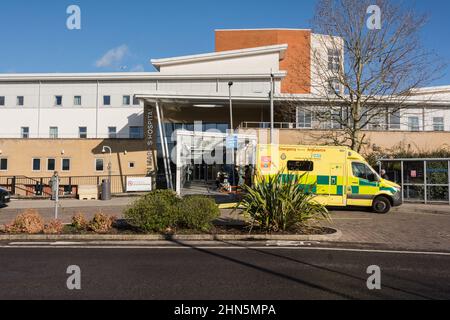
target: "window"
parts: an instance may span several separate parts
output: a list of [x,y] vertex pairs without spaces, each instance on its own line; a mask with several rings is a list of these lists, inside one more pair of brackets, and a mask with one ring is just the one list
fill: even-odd
[[436,131],[443,131],[445,130],[444,125],[444,118],[442,117],[434,117],[433,120],[433,130]]
[[130,97],[129,95],[124,95],[123,98],[123,105],[130,105],[131,102]]
[[79,127],[79,138],[82,139],[86,139],[87,137],[87,127]]
[[420,117],[409,117],[408,120],[408,125],[409,131],[420,131],[419,118]]
[[335,49],[328,49],[328,67],[329,71],[338,72],[340,68],[341,52],[341,50]]
[[135,162],[129,162],[129,167],[130,169],[134,169],[135,167]]
[[63,101],[63,97],[61,96],[55,96],[55,106],[62,106]]
[[341,86],[339,80],[336,78],[331,78],[329,81],[329,86],[328,93],[331,95],[340,94],[341,90]]
[[50,127],[49,134],[50,139],[57,139],[58,137],[58,127]]
[[394,112],[389,114],[389,125],[391,130],[400,130],[401,128],[401,119],[400,110]]
[[103,96],[103,105],[106,106],[110,106],[111,104],[111,96]]
[[135,97],[133,97],[133,105],[140,105],[140,103],[139,99],[138,99]]
[[303,110],[299,108],[298,107],[297,116],[297,127],[300,128],[311,128],[312,126],[312,112],[310,111]]
[[95,162],[95,170],[98,172],[103,172],[104,170],[104,160],[102,159],[96,159]]
[[142,139],[143,137],[143,127],[133,126],[131,126],[130,129],[130,136],[129,134],[130,139]]
[[26,139],[30,138],[29,137],[29,127],[21,127],[21,138]]
[[62,171],[70,171],[71,165],[71,160],[69,159],[62,159]]
[[32,159],[32,170],[35,171],[40,171],[41,169],[41,159],[37,158],[33,158],[35,159]]
[[370,167],[363,163],[353,162],[352,165],[353,176],[358,178],[367,180],[373,182],[378,181],[377,176],[373,170]]
[[80,96],[74,96],[74,106],[81,106],[82,104],[82,97]]
[[5,96],[0,96],[0,106],[5,106]]
[[331,111],[331,128],[334,129],[342,129],[342,126],[343,114],[341,109],[337,109],[333,108]]
[[55,171],[56,169],[56,160],[54,158],[50,158],[48,159],[47,160],[47,171]]
[[8,169],[8,159],[4,158],[1,158],[0,161],[0,171],[7,171]]
[[299,171],[310,172],[314,170],[314,163],[311,161],[288,161],[287,165],[288,171]]
[[17,96],[16,103],[17,106],[24,106],[24,96]]
[[108,127],[108,138],[111,139],[116,139],[117,137],[117,128],[115,127]]

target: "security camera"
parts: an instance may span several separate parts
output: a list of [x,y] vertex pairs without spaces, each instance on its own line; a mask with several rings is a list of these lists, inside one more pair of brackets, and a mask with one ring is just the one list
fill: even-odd
[[231,81],[227,84],[230,86],[233,86],[234,82],[233,84],[233,81]]

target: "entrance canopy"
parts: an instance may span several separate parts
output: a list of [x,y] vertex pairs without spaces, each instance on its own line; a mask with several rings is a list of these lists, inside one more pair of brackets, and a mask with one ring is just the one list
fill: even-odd
[[193,169],[198,168],[205,170],[204,181],[215,179],[218,172],[222,172],[228,170],[233,170],[237,167],[243,168],[247,166],[253,168],[255,164],[256,160],[257,137],[255,135],[235,134],[226,134],[212,130],[205,132],[178,130],[176,133],[176,152],[174,161],[176,164],[176,191],[180,196],[183,188],[194,181]]

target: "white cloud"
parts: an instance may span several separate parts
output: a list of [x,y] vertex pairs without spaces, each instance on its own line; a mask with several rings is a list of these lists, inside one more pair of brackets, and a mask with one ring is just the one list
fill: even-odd
[[96,66],[100,68],[103,68],[115,66],[121,63],[124,58],[129,54],[129,49],[127,45],[122,45],[120,46],[112,49],[105,53],[100,59],[96,61]]
[[133,68],[132,67],[130,71],[133,72],[144,72],[145,70],[144,66],[141,64],[137,65],[136,64]]

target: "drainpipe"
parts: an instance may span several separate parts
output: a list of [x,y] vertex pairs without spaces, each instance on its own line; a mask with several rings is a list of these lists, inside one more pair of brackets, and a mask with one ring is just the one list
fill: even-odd
[[270,140],[270,144],[273,144],[275,140],[274,125],[274,100],[275,86],[274,75],[275,74],[271,73],[271,79],[270,83],[271,87],[270,92],[270,119],[271,125]]
[[97,80],[96,97],[96,122],[95,137],[98,138],[98,129],[99,111],[99,81]]
[[38,116],[37,133],[37,138],[40,138],[40,127],[41,109],[41,85],[42,81],[40,79],[39,83],[38,92]]

